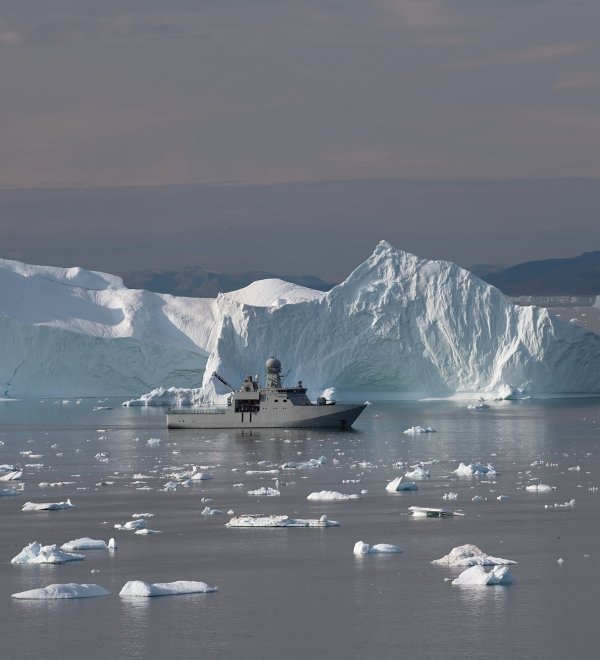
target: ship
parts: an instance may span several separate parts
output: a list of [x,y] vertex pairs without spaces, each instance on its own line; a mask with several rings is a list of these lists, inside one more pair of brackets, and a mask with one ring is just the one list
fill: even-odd
[[347,404],[330,401],[323,397],[318,397],[316,402],[312,402],[307,395],[307,389],[300,380],[295,386],[287,387],[282,384],[281,363],[274,355],[266,361],[266,385],[262,388],[258,376],[247,376],[237,391],[215,371],[212,376],[231,390],[226,405],[220,406],[214,405],[191,408],[169,408],[166,412],[168,429],[223,429],[227,428],[244,429],[275,428],[328,428],[349,429],[368,404]]

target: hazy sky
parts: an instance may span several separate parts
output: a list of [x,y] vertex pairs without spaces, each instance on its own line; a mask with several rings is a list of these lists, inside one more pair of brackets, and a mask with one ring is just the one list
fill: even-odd
[[[296,224],[322,228],[301,269],[292,258],[288,271],[343,274],[355,256],[368,254],[380,237],[428,256],[443,256],[467,263],[491,261],[508,263],[550,255],[565,256],[600,247],[595,179],[600,178],[600,2],[596,0],[32,0],[1,0],[0,15],[0,256],[118,270],[138,267],[200,265],[229,271],[248,267],[237,244],[241,229],[247,232],[240,244],[265,266],[271,248],[288,253],[310,242]],[[174,241],[181,230],[185,246],[178,254]],[[436,190],[428,200],[422,182]],[[147,221],[149,235],[136,243]],[[174,244],[160,238],[166,229]]]

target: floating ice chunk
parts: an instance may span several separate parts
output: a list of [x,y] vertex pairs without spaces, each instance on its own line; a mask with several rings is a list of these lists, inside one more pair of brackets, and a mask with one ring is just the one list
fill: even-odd
[[344,494],[339,492],[333,491],[320,491],[318,492],[313,492],[308,495],[306,499],[310,501],[342,501],[355,500],[360,499],[360,495],[356,494]]
[[530,397],[528,393],[524,390],[507,384],[502,384],[499,388],[496,395],[496,400],[510,400],[529,399]]
[[483,497],[479,495],[476,495],[472,497],[472,501],[475,502],[480,502],[487,501],[488,499],[487,497]]
[[525,490],[528,492],[541,493],[550,492],[557,489],[555,487],[541,483],[537,484],[531,484],[526,486]]
[[75,539],[62,544],[61,549],[66,551],[81,550],[92,550],[97,549],[104,550],[108,548],[106,541],[92,539],[88,537],[83,537],[81,538]]
[[155,514],[149,512],[145,512],[143,513],[135,513],[130,516],[134,519],[143,518],[151,518],[155,517]]
[[160,445],[162,441],[160,438],[149,438],[146,443],[147,446],[151,447]]
[[107,589],[95,584],[87,584],[67,583],[65,584],[52,584],[45,587],[13,594],[12,597],[19,599],[67,599],[91,597],[96,597],[111,594]]
[[478,411],[487,410],[490,406],[486,404],[484,399],[481,396],[476,404],[468,404],[467,409]]
[[21,493],[22,491],[17,489],[11,488],[7,489],[0,489],[0,497],[7,496],[15,496]]
[[438,431],[432,427],[425,427],[418,425],[407,429],[402,433],[412,435],[426,433],[434,433]]
[[561,504],[556,502],[553,506],[549,505],[545,505],[545,509],[558,509],[575,508],[576,501],[575,499],[571,499],[571,500]]
[[479,463],[474,463],[467,465],[461,462],[459,466],[452,472],[458,476],[463,476],[467,477],[483,475],[494,476],[499,473],[494,466],[488,463],[486,466]]
[[446,509],[415,506],[408,507],[409,514],[415,517],[432,517],[430,518],[457,516],[463,516],[465,514]]
[[273,469],[271,470],[249,470],[245,471],[246,475],[278,475],[279,473],[279,469]]
[[23,471],[21,470],[14,470],[16,471],[11,471],[0,476],[0,481],[15,481],[21,479],[23,475]]
[[261,514],[247,514],[234,517],[225,525],[229,527],[323,527],[340,526],[337,521],[330,520],[324,515],[317,519],[298,519],[290,518],[285,515],[275,515],[265,516]]
[[210,586],[204,582],[198,581],[184,581],[183,580],[166,583],[154,583],[139,581],[129,581],[124,585],[119,594],[121,596],[146,597],[176,595],[198,593],[209,593],[216,592],[219,588]]
[[354,546],[354,554],[358,556],[369,554],[393,554],[400,553],[401,549],[397,546],[389,544],[376,544],[372,546],[362,541],[358,541]]
[[22,511],[40,511],[55,510],[73,508],[74,506],[68,498],[66,501],[50,503],[39,503],[27,502],[22,506]]
[[212,473],[204,472],[193,472],[189,479],[192,481],[199,481],[210,480],[214,478],[214,476]]
[[224,512],[218,509],[212,508],[208,506],[206,506],[201,513],[201,515],[206,516],[222,515]]
[[420,465],[416,465],[413,470],[405,473],[404,477],[411,479],[423,480],[430,477],[430,471],[426,469]]
[[291,470],[294,469],[298,470],[314,468],[319,467],[325,464],[327,460],[325,456],[322,456],[318,459],[310,459],[304,462],[288,462],[284,463],[280,466],[282,470],[283,469]]
[[115,539],[112,537],[111,536],[107,545],[109,550],[113,551],[116,550],[117,546]]
[[139,535],[148,535],[161,534],[162,532],[160,531],[147,528],[142,528],[134,531],[134,534]]
[[562,565],[564,563],[564,559],[563,558],[559,558],[557,561],[558,564]]
[[458,493],[452,492],[448,492],[450,493],[445,493],[442,495],[442,499],[445,500],[457,500],[458,498]]
[[405,481],[403,477],[398,477],[387,484],[386,488],[385,490],[389,492],[396,492],[405,491],[418,490],[417,484],[413,481]]
[[510,500],[510,496],[506,495],[500,495],[496,497],[497,501],[506,501]]
[[485,566],[514,564],[516,561],[491,556],[486,554],[477,546],[470,544],[465,544],[454,548],[445,556],[432,561],[431,564],[456,567],[465,567],[478,565]]
[[452,581],[452,585],[469,586],[500,585],[510,584],[514,582],[514,577],[507,566],[496,566],[488,573],[482,565],[474,565],[461,573],[457,578]]
[[264,486],[256,490],[248,491],[247,495],[256,496],[266,496],[270,497],[275,496],[280,496],[280,492],[278,489],[270,487],[264,487]]
[[44,563],[53,564],[62,564],[69,561],[77,561],[85,559],[84,555],[61,551],[57,545],[42,545],[37,541],[31,543],[24,547],[20,553],[11,559],[11,564],[40,564]]
[[124,530],[129,530],[127,531],[142,529],[146,528],[147,524],[145,519],[141,518],[138,518],[127,522],[123,524],[115,524],[114,527],[115,529]]

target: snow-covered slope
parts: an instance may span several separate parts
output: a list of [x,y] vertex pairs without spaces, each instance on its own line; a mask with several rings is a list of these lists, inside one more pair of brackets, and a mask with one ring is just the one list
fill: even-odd
[[326,294],[278,280],[264,280],[214,299],[183,298],[124,288],[120,278],[98,272],[27,265],[0,259],[0,393],[14,396],[138,394],[158,385],[188,387],[199,383],[204,368],[203,397],[215,394],[209,375],[215,370],[234,383],[246,374],[262,373],[266,356],[276,354],[289,372],[286,383],[301,379],[316,391],[334,386],[339,394],[390,398],[407,393],[442,393],[490,391],[507,382],[535,393],[600,392],[600,336],[551,316],[545,309],[513,306],[498,290],[450,262],[426,260],[394,249],[382,241],[372,255],[343,282]]

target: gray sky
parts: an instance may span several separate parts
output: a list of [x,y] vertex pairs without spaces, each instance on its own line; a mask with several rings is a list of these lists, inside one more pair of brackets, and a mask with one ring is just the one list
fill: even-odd
[[[250,249],[263,266],[271,245],[288,255],[288,270],[340,277],[381,238],[428,256],[444,256],[466,264],[484,261],[508,263],[547,256],[567,256],[599,247],[597,197],[592,179],[600,178],[600,1],[592,0],[119,0],[3,0],[0,6],[0,186],[1,256],[116,270],[158,266],[197,265],[224,270],[246,269],[244,253]],[[178,252],[163,241],[153,250],[154,240],[164,231],[185,235],[186,247]],[[320,226],[320,242],[311,243],[295,223]],[[315,248],[300,257],[289,260],[290,252],[306,245]],[[242,248],[235,247],[240,229],[249,226]]]

